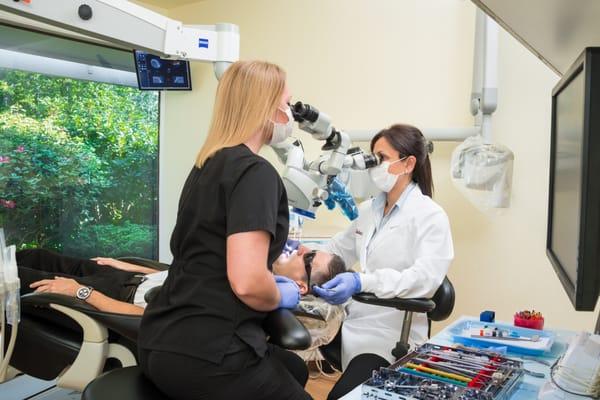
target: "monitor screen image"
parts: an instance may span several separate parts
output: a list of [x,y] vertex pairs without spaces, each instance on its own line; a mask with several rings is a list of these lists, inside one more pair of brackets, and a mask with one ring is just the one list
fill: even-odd
[[547,243],[547,254],[563,286],[576,310],[583,311],[594,311],[600,291],[600,180],[597,175],[600,170],[600,66],[600,48],[587,48],[554,88],[552,96],[552,120]]
[[134,53],[139,90],[191,90],[190,68],[189,61],[164,59],[158,56],[135,49]]

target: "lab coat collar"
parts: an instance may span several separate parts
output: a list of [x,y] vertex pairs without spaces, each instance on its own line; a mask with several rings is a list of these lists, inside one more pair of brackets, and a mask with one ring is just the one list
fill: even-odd
[[377,212],[383,210],[386,200],[386,192],[382,192],[376,196],[373,200],[371,206],[371,208],[374,214],[377,214]]

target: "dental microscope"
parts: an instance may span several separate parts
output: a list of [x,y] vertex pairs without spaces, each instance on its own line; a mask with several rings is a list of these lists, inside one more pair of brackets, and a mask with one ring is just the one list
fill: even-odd
[[311,134],[313,138],[325,141],[318,158],[313,161],[307,161],[301,141],[297,139],[290,139],[278,144],[270,145],[285,166],[282,176],[287,193],[289,204],[295,212],[314,219],[316,209],[324,202],[331,210],[335,203],[339,205],[345,215],[351,220],[359,216],[353,197],[347,191],[344,183],[337,178],[341,173],[350,170],[364,170],[379,165],[380,161],[375,155],[366,153],[358,147],[351,148],[352,143],[348,134],[335,128],[332,124],[329,116],[308,104],[298,102],[290,106],[292,114],[300,129]]

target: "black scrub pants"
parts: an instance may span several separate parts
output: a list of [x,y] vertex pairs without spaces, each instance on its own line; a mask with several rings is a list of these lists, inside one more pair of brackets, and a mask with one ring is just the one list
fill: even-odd
[[134,279],[135,273],[119,270],[109,266],[101,266],[92,260],[69,257],[45,250],[38,249],[20,251],[16,253],[18,272],[21,283],[21,295],[34,291],[28,286],[33,282],[45,279],[53,279],[57,276],[72,278],[82,285],[89,286],[111,298],[121,301],[127,301],[131,302],[139,281]]
[[259,358],[250,347],[227,354],[219,365],[204,360],[175,353],[139,349],[139,361],[145,375],[165,394],[174,400],[226,400],[237,399],[260,400],[298,400],[311,399],[311,397],[303,388],[308,378],[308,371],[302,359],[295,354],[273,345],[268,345],[268,351],[264,358]]
[[[375,354],[365,353],[357,356],[352,359],[344,371],[340,378],[333,387],[328,395],[327,400],[337,400],[350,392],[356,387],[361,384],[372,376],[372,370],[378,370],[382,367],[387,367],[391,364],[387,360],[380,356]],[[342,333],[341,327],[334,340],[325,346],[331,348],[331,351],[341,355]]]

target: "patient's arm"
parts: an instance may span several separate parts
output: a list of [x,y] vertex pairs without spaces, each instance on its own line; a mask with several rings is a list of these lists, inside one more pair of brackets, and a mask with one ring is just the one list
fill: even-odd
[[[88,298],[86,302],[101,311],[115,313],[123,314],[142,315],[145,309],[136,305],[114,299],[107,296],[96,290],[94,290]],[[35,289],[35,292],[41,292],[56,293],[76,297],[76,292],[82,285],[73,279],[61,277],[57,277],[54,279],[47,279],[38,281],[31,284],[30,287]]]
[[111,258],[101,257],[91,258],[99,265],[107,266],[129,272],[134,272],[138,273],[147,274],[158,272],[157,270],[152,268],[141,266]]
[[95,290],[91,294],[86,301],[86,302],[95,307],[101,311],[123,314],[142,315],[144,311],[144,308],[130,303],[116,300],[105,295],[100,292]]

